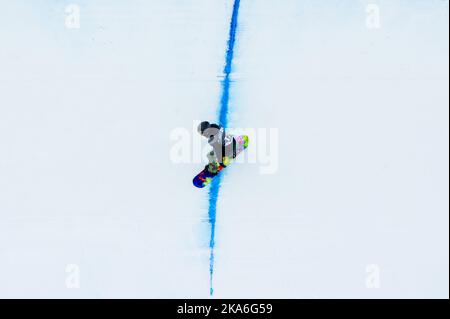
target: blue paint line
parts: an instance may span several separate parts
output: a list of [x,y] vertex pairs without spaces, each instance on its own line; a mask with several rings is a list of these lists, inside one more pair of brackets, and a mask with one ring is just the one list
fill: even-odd
[[209,194],[209,204],[208,217],[211,228],[210,241],[210,265],[209,269],[210,275],[210,295],[213,295],[213,285],[214,263],[214,258],[215,236],[216,216],[218,195],[220,189],[221,175],[218,175],[211,183]]
[[226,61],[224,69],[224,78],[222,82],[222,95],[220,103],[219,118],[219,124],[227,129],[228,123],[229,96],[229,94],[231,81],[230,76],[232,71],[232,67],[234,55],[234,50],[236,39],[237,28],[238,22],[238,16],[240,4],[240,0],[235,0],[233,10],[230,26],[230,31],[229,35],[228,46],[226,54]]
[[[219,124],[225,128],[229,127],[228,126],[229,98],[230,85],[231,81],[230,76],[232,71],[232,67],[234,54],[234,50],[236,39],[236,35],[238,23],[238,16],[240,4],[240,0],[235,0],[233,7],[233,11],[231,19],[229,36],[224,71],[224,78],[222,82],[222,94],[220,102],[219,115]],[[213,286],[214,264],[215,231],[216,224],[217,202],[221,183],[222,175],[218,175],[212,182],[209,192],[209,202],[208,217],[211,229],[210,240],[210,265],[209,269],[210,275],[210,295],[212,296],[214,292]]]

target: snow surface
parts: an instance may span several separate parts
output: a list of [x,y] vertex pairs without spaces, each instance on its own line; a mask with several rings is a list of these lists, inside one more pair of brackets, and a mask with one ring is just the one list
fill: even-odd
[[[449,298],[449,148],[448,1],[377,0],[373,1],[241,0],[230,97],[230,127],[279,129],[278,168],[275,174],[261,175],[261,164],[243,163],[230,167],[223,179],[217,209],[214,297],[321,298]],[[201,163],[176,164],[171,161],[172,132],[179,127],[192,131],[193,121],[216,119],[233,0],[73,1],[6,1],[1,1],[0,56],[0,297],[117,298],[200,298],[209,296],[209,226],[207,222],[208,193],[192,187],[192,177],[202,169]],[[72,2],[80,6],[80,29],[65,28],[65,7]],[[381,17],[379,30],[366,28],[366,4],[378,3]],[[79,266],[79,288],[67,289],[69,265]],[[367,288],[371,265],[379,270],[379,288]]]

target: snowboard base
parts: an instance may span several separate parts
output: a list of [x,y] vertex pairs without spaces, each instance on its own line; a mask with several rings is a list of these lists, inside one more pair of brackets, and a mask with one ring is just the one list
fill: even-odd
[[221,163],[216,163],[208,164],[203,171],[198,174],[193,180],[194,186],[198,188],[203,188],[209,185],[216,176],[220,174],[222,170],[229,166],[236,157],[243,151],[248,147],[249,140],[248,136],[238,136],[234,137],[237,143],[236,154],[232,159],[228,158],[224,158],[225,165]]

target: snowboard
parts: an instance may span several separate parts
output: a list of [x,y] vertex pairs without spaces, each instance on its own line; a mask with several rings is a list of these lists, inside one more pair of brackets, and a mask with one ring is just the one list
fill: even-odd
[[219,175],[226,167],[228,167],[237,156],[246,149],[248,148],[249,138],[245,136],[235,136],[234,138],[236,141],[236,150],[233,155],[232,158],[224,157],[224,163],[211,163],[206,166],[204,170],[197,175],[193,180],[194,186],[198,188],[203,188],[209,185],[215,177]]

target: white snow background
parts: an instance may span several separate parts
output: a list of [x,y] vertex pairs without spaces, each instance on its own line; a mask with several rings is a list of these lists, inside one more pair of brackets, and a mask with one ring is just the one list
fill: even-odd
[[[230,127],[279,128],[279,170],[274,175],[260,175],[257,164],[241,164],[230,167],[223,181],[218,204],[214,284],[216,297],[250,298],[449,298],[449,146],[448,1],[375,0],[371,1],[241,0],[230,108]],[[233,0],[69,1],[45,0],[0,1],[0,298],[201,298],[209,295],[207,191],[193,188],[191,179],[203,168],[201,164],[175,164],[170,161],[171,133],[178,126],[191,130],[193,120],[215,120]],[[80,29],[67,29],[65,7],[71,3],[80,7]],[[380,29],[366,27],[366,6],[372,3],[380,7]],[[79,272],[79,288],[66,287],[71,268],[75,264]],[[379,287],[366,286],[372,268],[379,269]]]

